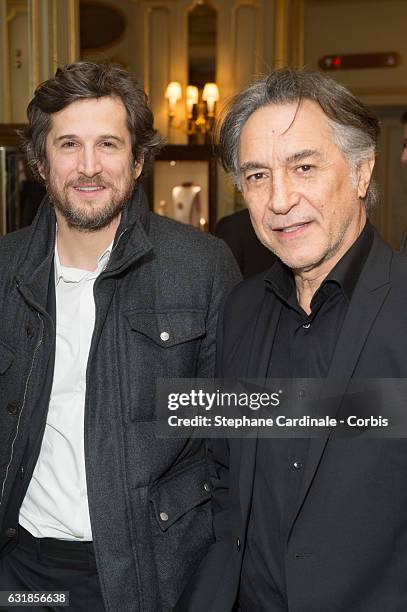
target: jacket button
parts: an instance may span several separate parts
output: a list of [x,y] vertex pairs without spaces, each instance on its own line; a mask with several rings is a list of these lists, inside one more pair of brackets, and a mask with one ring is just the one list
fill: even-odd
[[298,470],[302,469],[303,465],[301,462],[297,461],[296,460],[293,464],[293,467],[297,470]]
[[23,465],[20,466],[19,475],[21,480],[23,480],[25,477],[25,469]]
[[165,342],[169,340],[169,333],[165,331],[162,331],[160,335],[160,339]]
[[8,404],[6,409],[10,414],[15,415],[18,413],[19,409],[19,404],[16,402],[12,402]]
[[160,512],[160,519],[163,521],[168,521],[169,517],[167,513],[165,512]]
[[210,492],[210,488],[209,484],[205,482],[203,486],[203,487],[206,492]]
[[13,528],[9,527],[11,528],[7,528],[5,533],[8,538],[12,538],[16,536],[17,532],[18,531],[14,528]]
[[238,552],[240,552],[241,548],[241,541],[239,537],[237,537],[236,542],[236,547]]

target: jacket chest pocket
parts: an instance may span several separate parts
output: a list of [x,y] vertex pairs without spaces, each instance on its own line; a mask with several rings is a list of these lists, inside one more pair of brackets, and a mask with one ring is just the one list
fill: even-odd
[[130,329],[130,337],[125,341],[128,348],[126,369],[129,375],[127,387],[129,391],[130,419],[135,420],[153,420],[154,416],[156,385],[157,378],[195,378],[201,342],[206,334],[204,312],[197,310],[170,310],[166,311],[133,311],[125,313]]

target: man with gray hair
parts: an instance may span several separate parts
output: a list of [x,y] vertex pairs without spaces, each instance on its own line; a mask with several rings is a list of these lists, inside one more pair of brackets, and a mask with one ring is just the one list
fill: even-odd
[[[375,115],[339,83],[318,73],[283,68],[249,86],[232,100],[219,131],[220,160],[244,194],[258,238],[280,258],[266,274],[259,275],[235,287],[227,299],[219,332],[218,377],[335,379],[346,389],[351,380],[406,377],[407,315],[407,261],[383,242],[367,218],[377,196],[372,180],[379,126]],[[216,541],[177,605],[180,612],[227,612],[238,609],[244,612],[378,612],[407,609],[407,526],[407,456],[405,440],[361,439],[357,436],[334,439],[329,431],[316,438],[266,439],[260,430],[256,439],[214,440],[211,448],[216,463],[212,478]]]

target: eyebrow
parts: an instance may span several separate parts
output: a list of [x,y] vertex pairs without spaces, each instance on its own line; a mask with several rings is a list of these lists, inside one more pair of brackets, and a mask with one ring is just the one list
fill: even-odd
[[288,164],[302,161],[310,157],[318,158],[322,158],[321,152],[315,149],[305,149],[300,151],[299,151],[287,157],[285,161]]
[[[321,158],[322,156],[321,152],[315,149],[305,149],[294,153],[288,156],[285,160],[285,164],[288,165],[292,163],[297,163],[311,157],[317,158]],[[254,171],[266,168],[268,168],[268,164],[255,161],[247,161],[239,167],[240,174],[249,171]]]
[[[98,137],[101,139],[109,139],[117,141],[122,143],[123,139],[119,137],[112,134],[103,134]],[[65,134],[56,138],[55,142],[57,142],[68,139],[74,139],[78,138],[78,136],[74,134]]]
[[267,164],[263,164],[259,162],[249,161],[242,164],[239,168],[239,172],[242,173],[244,172],[253,170],[257,170],[261,168],[268,168]]

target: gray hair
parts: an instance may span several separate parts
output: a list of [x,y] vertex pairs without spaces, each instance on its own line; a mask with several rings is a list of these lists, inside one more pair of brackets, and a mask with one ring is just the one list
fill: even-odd
[[[269,75],[260,77],[252,84],[237,94],[225,109],[217,126],[217,151],[224,169],[230,173],[235,184],[240,188],[239,151],[240,136],[245,123],[254,112],[263,106],[299,103],[305,99],[316,102],[326,115],[333,134],[334,141],[349,164],[354,178],[359,164],[376,155],[378,139],[380,131],[379,122],[375,114],[348,90],[334,80],[319,73],[299,69],[283,68],[274,71]],[[375,183],[372,178],[364,199],[366,210],[372,209],[377,201],[377,191]]]

